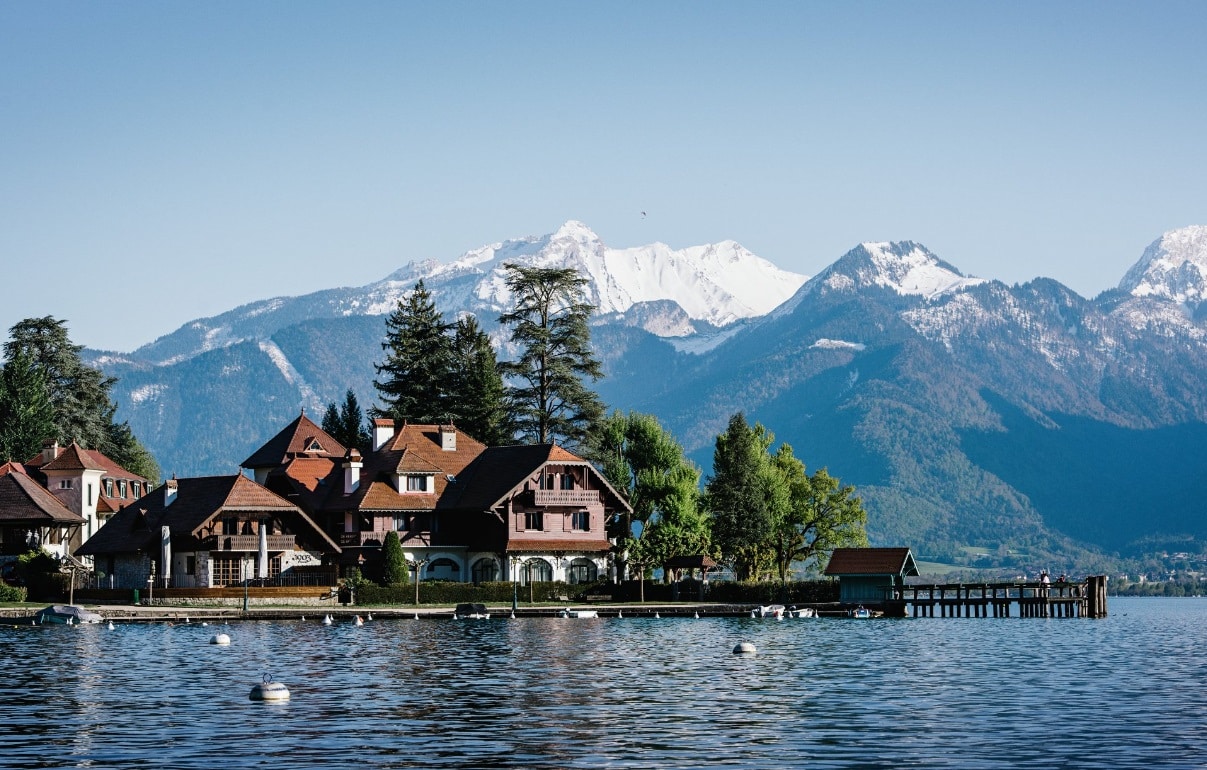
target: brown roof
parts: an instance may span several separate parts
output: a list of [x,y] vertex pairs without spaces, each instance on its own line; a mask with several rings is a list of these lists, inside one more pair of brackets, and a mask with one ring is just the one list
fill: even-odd
[[304,414],[304,410],[298,417],[241,463],[242,468],[261,468],[282,465],[291,459],[300,456],[325,457],[341,457],[346,454],[347,448],[324,431]]
[[0,474],[0,521],[10,524],[18,524],[26,521],[31,525],[50,525],[65,526],[82,525],[85,521],[81,516],[65,507],[56,497],[25,473],[13,471]]
[[68,471],[91,470],[105,471],[106,469],[91,453],[74,442],[65,448],[52,460],[40,466],[40,471]]
[[[357,507],[361,510],[392,510],[431,509],[434,505],[434,495],[418,495],[412,494],[405,497],[397,492],[389,483],[381,481],[374,481],[369,483],[367,488],[361,496]],[[427,498],[421,502],[419,498]]]
[[918,571],[909,548],[902,547],[890,548],[835,548],[824,573],[828,575],[917,575]]
[[175,538],[200,537],[202,527],[225,512],[238,511],[270,511],[291,520],[299,538],[321,543],[324,549],[339,552],[339,548],[300,508],[242,475],[173,479],[177,486],[175,499],[165,506],[165,483],[132,505],[123,508],[76,551],[76,555],[86,555],[135,552],[153,547],[158,543],[160,526],[170,526]]
[[461,474],[450,488],[450,494],[441,499],[439,507],[473,510],[489,510],[504,501],[548,463],[579,465],[585,467],[601,491],[605,493],[605,504],[610,496],[613,509],[628,510],[628,504],[590,463],[555,444],[519,445],[488,448]]
[[588,552],[602,552],[611,550],[611,544],[605,540],[595,541],[567,540],[563,539],[513,538],[507,541],[507,551]]
[[717,563],[710,557],[706,555],[693,555],[689,556],[681,556],[675,557],[669,560],[663,565],[665,568],[678,569],[688,568],[695,569],[709,568],[716,567]]

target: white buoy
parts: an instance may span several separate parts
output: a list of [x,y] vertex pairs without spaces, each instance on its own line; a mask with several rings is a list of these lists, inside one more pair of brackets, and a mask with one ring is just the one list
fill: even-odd
[[368,613],[366,618],[368,621],[372,621],[373,619],[371,613],[372,612]]
[[331,625],[332,623],[332,619],[330,615],[329,614],[324,617],[324,618],[322,622],[324,625]]
[[290,695],[288,688],[282,683],[272,681],[270,675],[266,674],[262,683],[253,686],[249,695],[250,700],[275,701],[289,699]]
[[202,625],[202,627],[208,627],[208,622],[203,622]]
[[419,616],[417,612],[414,615],[414,619],[417,620],[419,619]]
[[301,617],[301,621],[305,622],[305,617],[303,614]]
[[623,618],[623,611],[621,610],[619,610],[617,616],[618,620],[620,618]]
[[655,613],[654,617],[656,618],[660,618],[660,613],[656,612]]
[[356,626],[363,626],[364,624],[364,620],[358,615],[356,616],[355,617],[355,621],[354,621]]
[[229,635],[222,633],[214,635],[211,639],[211,644],[223,646],[229,646],[231,643],[231,639]]
[[515,619],[516,617],[515,613],[513,612],[511,612],[510,617],[511,619]]
[[697,612],[694,613],[694,618],[699,618],[699,613]]
[[753,654],[756,652],[756,648],[754,644],[750,642],[742,642],[734,647],[733,652],[735,654]]
[[109,620],[108,625],[108,630],[115,630],[115,626],[113,622]]

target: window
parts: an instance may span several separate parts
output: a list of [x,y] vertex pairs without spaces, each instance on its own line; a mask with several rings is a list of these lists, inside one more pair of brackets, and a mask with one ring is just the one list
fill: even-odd
[[93,504],[93,500],[92,496],[93,492],[93,487],[90,483],[86,485],[87,499],[87,506],[91,507]]
[[526,511],[524,515],[525,517],[525,530],[543,530],[543,511],[536,510],[534,511]]
[[498,563],[494,559],[484,558],[474,562],[472,569],[472,580],[474,584],[486,582],[498,581],[499,571]]
[[453,560],[446,558],[438,558],[429,563],[427,570],[428,579],[459,580],[460,566]]
[[59,489],[73,489],[73,479],[61,479],[59,482]]
[[132,481],[131,484],[132,492],[132,496],[136,499],[141,496],[142,484],[138,481]]
[[573,584],[594,582],[597,578],[597,567],[590,559],[580,558],[573,561],[567,570],[567,578],[569,583]]
[[520,581],[522,585],[539,582],[552,582],[552,567],[547,561],[537,558],[529,560],[522,565],[520,573],[521,580]]
[[406,491],[411,492],[428,492],[427,475],[408,475],[406,478]]
[[126,480],[123,479],[118,481],[118,490],[120,498],[125,499],[127,498],[128,488]]
[[114,497],[114,483],[112,478],[105,478],[103,482],[104,486],[104,496],[109,497]]
[[590,528],[590,515],[589,511],[584,510],[582,511],[576,511],[571,514],[572,520],[572,529],[582,531],[588,531]]
[[185,574],[192,576],[196,574],[196,555],[190,554],[185,556]]
[[555,483],[556,481],[555,474],[549,473],[543,473],[540,478],[539,485],[540,489],[545,490],[551,490],[555,489]]
[[233,558],[216,557],[211,559],[211,578],[213,586],[221,586],[239,584],[244,579],[241,560],[237,557]]
[[568,474],[563,474],[561,477],[561,481],[560,488],[563,490],[574,490],[574,479],[572,475]]
[[239,524],[238,520],[232,517],[222,519],[222,535],[237,535],[238,533]]
[[393,527],[396,532],[405,532],[409,530],[409,517],[405,514],[395,514],[393,518]]

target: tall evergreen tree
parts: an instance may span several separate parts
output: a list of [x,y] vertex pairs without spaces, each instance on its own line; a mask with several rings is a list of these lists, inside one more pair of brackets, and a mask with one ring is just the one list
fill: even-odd
[[328,403],[321,425],[322,429],[346,447],[363,451],[369,446],[371,439],[366,420],[353,390],[347,389],[343,403],[338,408],[335,402]]
[[48,316],[23,320],[12,326],[4,350],[6,361],[28,360],[32,369],[36,369],[45,384],[45,391],[53,409],[53,430],[39,440],[54,439],[64,443],[74,441],[86,448],[99,450],[129,470],[151,480],[157,480],[159,470],[153,458],[132,434],[127,423],[115,423],[116,406],[109,397],[115,379],[104,376],[100,371],[84,364],[80,356],[81,346],[70,341],[65,322]]
[[408,581],[409,566],[404,553],[398,533],[390,530],[386,535],[383,542],[381,554],[382,558],[382,582],[385,586],[404,584]]
[[383,405],[373,410],[376,416],[409,421],[413,423],[437,423],[449,419],[450,405],[448,395],[452,373],[452,343],[448,332],[452,326],[444,321],[424,283],[421,279],[411,292],[386,319],[387,335],[382,347],[386,354],[384,363],[375,365],[379,379],[373,381]]
[[501,364],[502,373],[510,382],[508,390],[509,407],[518,431],[524,438],[537,443],[561,442],[572,446],[587,445],[604,414],[604,406],[596,394],[584,384],[584,379],[598,380],[602,375],[602,367],[591,351],[588,321],[593,308],[584,298],[586,279],[573,269],[528,267],[507,263],[507,284],[515,300],[515,309],[500,316],[500,322],[511,327],[511,340],[519,350],[518,360]]
[[54,410],[44,376],[34,364],[28,353],[21,352],[5,363],[0,373],[0,462],[8,460],[23,461],[35,455],[41,448],[44,440],[57,435]]
[[466,315],[457,322],[453,339],[453,362],[454,372],[451,382],[453,391],[450,396],[452,417],[461,429],[489,446],[505,445],[513,442],[513,432],[509,427],[510,423],[504,400],[505,389],[494,349],[487,334],[483,331],[474,316]]
[[712,518],[713,537],[723,556],[732,562],[736,578],[742,580],[758,577],[770,563],[767,541],[772,531],[774,510],[767,486],[770,479],[768,449],[772,440],[761,425],[750,426],[740,411],[731,417],[726,431],[716,438],[712,475],[706,485],[706,503]]

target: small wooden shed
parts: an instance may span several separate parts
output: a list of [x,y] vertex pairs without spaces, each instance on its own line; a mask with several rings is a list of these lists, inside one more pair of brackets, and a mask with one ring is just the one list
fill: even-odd
[[919,575],[918,570],[910,549],[906,547],[885,548],[839,548],[835,549],[825,570],[825,575],[839,578],[840,584],[840,602],[851,604],[882,603],[887,597],[888,589],[902,586],[906,577]]

